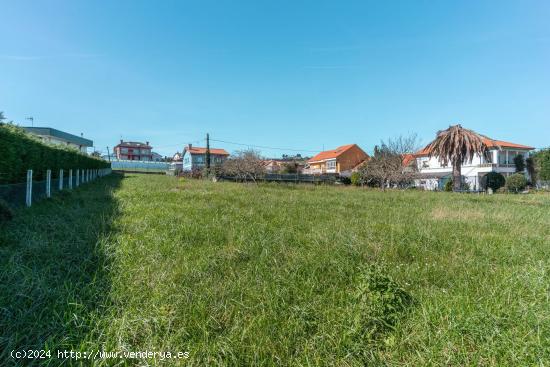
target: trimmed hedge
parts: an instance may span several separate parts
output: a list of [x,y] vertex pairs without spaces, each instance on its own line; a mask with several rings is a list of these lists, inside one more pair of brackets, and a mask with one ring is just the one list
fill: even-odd
[[12,125],[0,124],[0,184],[25,182],[26,178],[26,173],[28,169],[33,169],[33,180],[45,180],[46,170],[52,170],[52,177],[57,177],[60,169],[98,169],[110,167],[110,163],[94,157],[89,156],[69,147],[45,144],[41,140],[22,129]]

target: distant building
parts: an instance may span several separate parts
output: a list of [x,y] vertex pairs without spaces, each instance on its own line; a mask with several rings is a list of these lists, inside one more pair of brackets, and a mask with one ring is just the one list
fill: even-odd
[[342,146],[335,149],[321,152],[307,161],[309,166],[303,173],[310,174],[339,174],[342,176],[347,176],[351,175],[352,170],[362,162],[363,162],[370,157],[356,144],[351,144]]
[[132,141],[125,142],[120,139],[120,143],[114,147],[114,154],[116,159],[121,160],[153,161],[152,147],[150,146],[148,140],[146,143],[138,142],[130,142]]
[[170,162],[170,166],[169,170],[173,172],[174,174],[177,170],[178,172],[183,170],[183,166],[182,153],[178,152],[176,152],[172,157]]
[[271,159],[266,159],[262,161],[264,168],[267,173],[302,173],[306,165],[307,160],[304,159],[299,155],[292,157],[287,156],[283,155],[283,158],[279,159],[275,158]]
[[152,161],[155,161],[160,162],[164,161],[164,157],[158,153],[154,152],[150,153],[152,154]]
[[43,141],[47,143],[66,146],[76,149],[83,153],[87,153],[87,147],[93,147],[93,141],[85,138],[81,136],[78,136],[58,130],[53,128],[45,127],[23,127],[23,129],[32,134],[35,135]]
[[[193,147],[191,143],[184,148],[182,157],[183,163],[182,167],[184,171],[188,171],[199,170],[204,168],[206,164],[206,148],[202,147]],[[222,164],[226,160],[229,155],[229,153],[223,149],[210,148],[211,165],[213,166]]]

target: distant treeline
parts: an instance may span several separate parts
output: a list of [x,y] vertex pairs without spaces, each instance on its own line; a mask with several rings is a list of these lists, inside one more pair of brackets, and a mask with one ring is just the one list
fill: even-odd
[[33,169],[33,180],[41,180],[45,178],[46,170],[51,169],[53,177],[57,177],[59,170],[78,169],[93,169],[106,168],[110,167],[110,163],[104,161],[98,158],[89,156],[78,151],[73,148],[47,144],[16,126],[9,124],[0,124],[0,184],[25,182],[26,178],[26,173],[28,169]]

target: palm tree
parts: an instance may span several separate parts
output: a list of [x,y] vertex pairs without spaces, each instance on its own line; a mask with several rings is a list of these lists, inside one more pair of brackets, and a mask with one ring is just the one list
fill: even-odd
[[488,157],[488,148],[482,136],[471,130],[463,128],[459,123],[446,129],[438,132],[435,139],[425,148],[428,152],[429,157],[437,157],[440,163],[445,166],[450,162],[452,166],[453,184],[453,190],[458,192],[461,188],[461,165],[466,162],[470,163],[476,153],[477,155]]

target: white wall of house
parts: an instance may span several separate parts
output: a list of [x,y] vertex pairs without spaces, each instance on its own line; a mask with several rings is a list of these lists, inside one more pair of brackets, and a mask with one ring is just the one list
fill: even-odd
[[[494,149],[489,152],[488,160],[482,156],[476,154],[471,162],[465,162],[461,168],[461,174],[472,190],[477,190],[482,189],[481,184],[481,177],[490,172],[497,172],[506,176],[515,173],[515,168],[514,159],[517,155],[521,155],[526,159],[529,155],[529,151],[510,148],[503,148],[502,150]],[[416,180],[414,184],[428,190],[436,190],[439,186],[439,181],[442,176],[448,176],[452,175],[452,167],[449,163],[447,166],[442,165],[436,157],[417,157],[416,160],[418,170],[425,178]],[[433,178],[429,177],[433,174]]]

